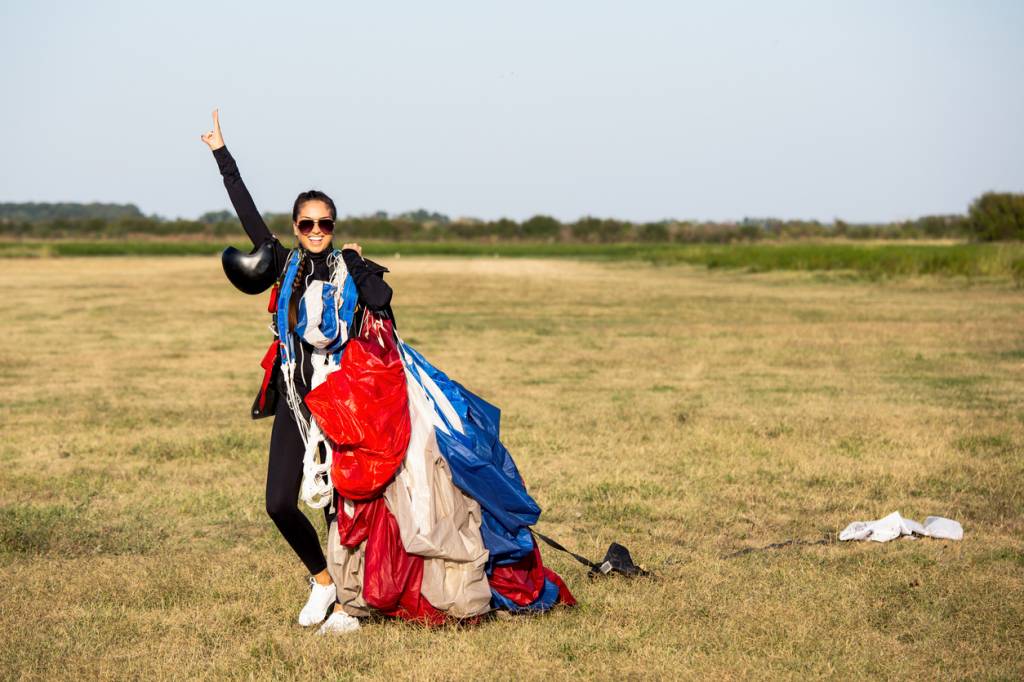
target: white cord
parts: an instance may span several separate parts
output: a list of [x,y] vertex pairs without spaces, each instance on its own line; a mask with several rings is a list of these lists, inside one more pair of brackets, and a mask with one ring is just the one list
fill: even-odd
[[[316,423],[315,419],[305,420],[301,410],[301,402],[294,381],[295,362],[291,359],[286,365],[286,400],[295,418],[304,445],[303,466],[303,478],[300,487],[300,497],[309,508],[320,509],[330,504],[333,498],[333,483],[330,476],[331,456],[330,445]],[[312,375],[309,382],[311,390],[324,382],[329,374],[337,370],[339,366],[331,353],[313,350],[310,360]],[[340,310],[342,289],[347,271],[336,252],[332,252],[326,259],[331,273],[330,279],[336,288],[335,304]],[[305,356],[301,341],[297,340],[301,354],[298,369],[302,372]],[[307,289],[312,275],[311,271],[305,282]],[[320,453],[324,462],[318,461]],[[305,383],[305,374],[301,378]]]

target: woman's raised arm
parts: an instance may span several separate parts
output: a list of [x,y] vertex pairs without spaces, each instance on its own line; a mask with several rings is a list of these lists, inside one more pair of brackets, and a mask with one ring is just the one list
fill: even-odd
[[230,199],[237,215],[254,246],[258,246],[275,237],[267,226],[243,182],[236,163],[224,143],[219,122],[219,112],[215,109],[213,113],[214,129],[201,136],[202,141],[209,146],[216,160]]

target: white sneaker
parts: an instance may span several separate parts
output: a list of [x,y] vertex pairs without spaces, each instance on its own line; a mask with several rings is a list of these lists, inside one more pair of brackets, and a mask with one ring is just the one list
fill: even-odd
[[310,577],[311,589],[310,595],[297,620],[301,626],[306,627],[317,624],[324,620],[330,607],[337,599],[337,591],[334,583],[325,586],[318,583]]
[[336,610],[321,626],[318,631],[318,635],[331,634],[339,634],[354,631],[360,629],[360,624],[358,619],[340,610]]

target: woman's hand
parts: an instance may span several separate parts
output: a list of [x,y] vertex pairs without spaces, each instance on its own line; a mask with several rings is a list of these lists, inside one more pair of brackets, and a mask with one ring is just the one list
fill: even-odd
[[208,145],[212,151],[221,148],[225,146],[219,122],[218,109],[214,109],[212,113],[214,125],[214,129],[206,133],[201,136],[202,141]]
[[342,250],[351,249],[355,251],[361,256],[361,246],[357,243],[346,243],[342,246]]

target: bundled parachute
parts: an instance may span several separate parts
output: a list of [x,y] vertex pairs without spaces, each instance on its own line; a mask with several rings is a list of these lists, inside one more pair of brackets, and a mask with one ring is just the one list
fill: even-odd
[[343,611],[356,616],[376,613],[434,624],[479,616],[493,609],[543,612],[557,603],[575,604],[574,598],[560,577],[544,565],[530,529],[541,513],[499,437],[500,411],[431,365],[419,353],[396,337],[390,320],[379,320],[366,310],[361,333],[346,344],[337,369],[307,395],[306,402],[318,426],[331,444],[330,478],[337,493],[337,516],[329,530],[327,560]]

